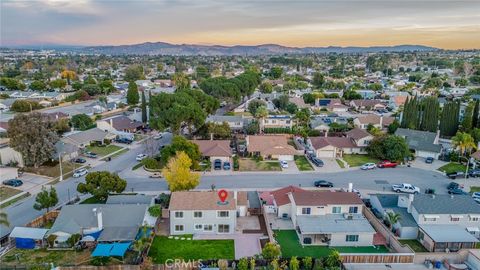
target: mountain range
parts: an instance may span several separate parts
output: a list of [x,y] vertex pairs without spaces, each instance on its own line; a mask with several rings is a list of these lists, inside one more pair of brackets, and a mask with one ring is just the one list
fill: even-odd
[[177,44],[173,44],[162,42],[147,42],[145,43],[129,45],[77,47],[74,51],[85,53],[115,55],[183,55],[187,56],[194,55],[203,55],[208,56],[221,55],[225,56],[232,55],[279,55],[283,54],[336,53],[364,53],[387,52],[436,51],[440,49],[436,48],[420,45],[372,46],[374,47],[337,47],[333,46],[327,47],[290,47],[274,44],[268,44],[248,46],[240,45],[231,46],[211,45]]

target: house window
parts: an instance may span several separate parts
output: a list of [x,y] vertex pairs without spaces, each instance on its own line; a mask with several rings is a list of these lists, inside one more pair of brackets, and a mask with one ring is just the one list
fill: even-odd
[[427,222],[432,222],[436,221],[436,218],[434,217],[424,217],[424,221]]
[[175,212],[175,218],[183,218],[183,212]]
[[209,231],[213,231],[213,225],[209,224],[205,224],[204,226],[203,224],[203,230],[207,232]]
[[305,215],[310,215],[311,211],[311,208],[302,208],[302,214]]
[[227,211],[218,211],[217,213],[217,217],[222,218],[228,218],[229,216],[229,212]]
[[276,123],[276,120],[272,120],[271,123],[274,124]]
[[288,120],[287,119],[286,124],[290,124],[290,122],[292,121]]
[[203,213],[200,211],[195,211],[194,214],[194,218],[202,218]]
[[201,224],[195,224],[194,227],[195,230],[202,230],[203,229],[203,225]]
[[218,227],[218,232],[221,233],[229,233],[229,227],[231,227],[227,224],[219,224]]
[[334,206],[336,207],[332,207],[332,213],[335,214],[341,213],[341,207],[339,206]]
[[352,207],[349,207],[349,213],[357,213],[358,211],[358,207],[356,206]]
[[358,242],[359,238],[359,235],[346,235],[346,242]]
[[175,225],[175,228],[174,228],[176,232],[180,232],[184,231],[184,225]]
[[473,217],[470,217],[469,220],[472,221],[479,221],[479,217],[475,217],[477,216]]
[[461,220],[460,219],[459,217],[451,217],[451,221],[453,222],[457,222]]

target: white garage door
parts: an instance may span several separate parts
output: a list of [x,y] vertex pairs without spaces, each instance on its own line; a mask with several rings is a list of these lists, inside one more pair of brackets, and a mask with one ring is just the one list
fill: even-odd
[[280,160],[286,161],[290,161],[294,160],[294,156],[292,155],[279,155],[278,158]]
[[320,157],[327,158],[334,158],[334,151],[330,150],[325,150],[323,151],[317,151],[317,157],[322,158]]

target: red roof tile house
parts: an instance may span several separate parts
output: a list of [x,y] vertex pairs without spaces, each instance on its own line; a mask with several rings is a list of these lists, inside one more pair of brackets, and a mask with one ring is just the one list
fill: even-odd
[[246,140],[247,144],[247,151],[252,154],[261,156],[265,159],[276,159],[281,160],[290,161],[294,160],[295,155],[299,154],[297,150],[292,146],[288,144],[287,136],[281,135],[255,135],[253,136],[247,136]]
[[347,137],[310,137],[310,144],[315,150],[316,156],[320,158],[334,158],[341,157],[345,154],[363,153],[362,147],[356,145],[355,141],[351,138]]
[[349,105],[353,108],[358,111],[374,111],[384,109],[386,109],[387,105],[386,102],[380,100],[364,99],[359,99],[355,100],[351,100]]
[[192,140],[192,142],[198,145],[201,153],[203,157],[207,158],[213,163],[215,159],[220,159],[222,162],[229,161],[232,155],[232,151],[230,147],[230,140]]
[[368,125],[372,125],[377,128],[382,129],[387,128],[390,124],[394,122],[395,118],[394,117],[375,115],[377,114],[364,114],[366,115],[361,115],[354,119],[354,125],[359,128],[363,129],[367,129]]
[[97,121],[97,127],[103,130],[108,131],[114,133],[119,132],[134,133],[139,130],[143,128],[143,123],[139,121],[133,120],[128,117],[123,115],[118,115],[120,116],[115,116],[105,119]]

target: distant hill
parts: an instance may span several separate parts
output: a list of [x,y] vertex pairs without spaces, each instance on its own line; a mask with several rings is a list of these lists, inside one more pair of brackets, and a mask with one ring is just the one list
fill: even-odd
[[249,46],[238,45],[234,46],[206,45],[173,44],[162,42],[148,42],[144,43],[131,45],[107,46],[95,46],[79,48],[75,50],[84,53],[119,55],[203,55],[207,56],[216,55],[268,55],[291,54],[324,53],[358,53],[381,52],[433,51],[440,50],[437,48],[419,45],[376,46],[372,47],[307,47],[303,48],[282,46],[274,44],[269,44]]

